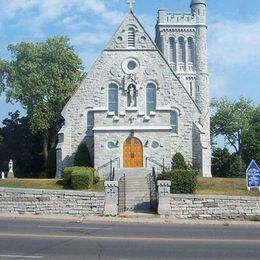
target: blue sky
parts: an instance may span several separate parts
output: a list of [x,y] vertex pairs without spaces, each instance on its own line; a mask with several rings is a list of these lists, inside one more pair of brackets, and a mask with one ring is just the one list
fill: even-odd
[[[0,16],[0,58],[10,59],[10,55],[7,50],[7,44],[24,41],[29,42],[45,41],[49,37],[56,35],[68,35],[87,71],[105,46],[116,29],[128,11],[127,0],[0,0],[1,11]],[[259,0],[207,0],[208,23],[209,31],[208,35],[210,82],[210,97],[228,96],[232,99],[236,99],[242,95],[251,98],[256,104],[260,104],[260,93],[259,89],[260,75],[260,7]],[[165,8],[169,11],[176,12],[189,12],[190,0],[136,0],[135,12],[150,35],[154,38],[154,29],[158,8]],[[9,111],[14,111],[22,108],[18,105],[6,104],[3,94],[0,98],[0,122],[7,117]]]

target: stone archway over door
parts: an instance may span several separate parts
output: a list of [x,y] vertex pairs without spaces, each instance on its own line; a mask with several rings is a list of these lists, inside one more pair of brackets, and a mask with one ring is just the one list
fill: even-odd
[[134,137],[128,137],[124,143],[123,148],[123,167],[126,168],[142,168],[143,166],[143,149],[142,142],[138,139]]

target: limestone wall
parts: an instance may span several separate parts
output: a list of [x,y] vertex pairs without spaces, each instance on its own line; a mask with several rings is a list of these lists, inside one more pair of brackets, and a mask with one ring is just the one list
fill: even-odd
[[24,214],[29,213],[29,214],[68,215],[100,215],[104,213],[105,193],[84,192],[68,191],[44,190],[20,189],[0,188],[0,213],[17,213]]
[[255,216],[260,217],[260,197],[250,197],[228,196],[224,196],[210,195],[206,196],[202,195],[176,195],[170,194],[170,205],[168,214],[176,217],[177,218],[190,218],[194,219],[198,218],[211,219],[249,219]]

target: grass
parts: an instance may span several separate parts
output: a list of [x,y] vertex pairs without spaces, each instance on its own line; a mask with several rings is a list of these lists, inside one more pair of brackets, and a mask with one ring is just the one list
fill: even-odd
[[[242,196],[260,196],[260,192],[257,190],[247,191],[245,178],[208,178],[198,177],[198,186],[195,194],[208,195],[219,195]],[[0,187],[19,188],[44,189],[60,190],[64,189],[61,179],[9,179],[1,180],[0,178]],[[87,191],[104,192],[104,185],[103,181],[100,181],[92,188]]]
[[[21,179],[15,178],[17,179],[6,179],[4,180],[0,179],[0,187],[17,188],[39,189],[44,189],[59,190],[68,189],[64,187],[61,179]],[[100,192],[104,191],[104,186],[103,181],[100,181],[90,189],[87,191],[91,191]]]
[[247,190],[245,178],[208,178],[198,177],[198,186],[196,192],[196,194],[207,195],[211,194],[212,195],[219,195],[240,196],[260,196],[260,193],[257,188],[250,191]]

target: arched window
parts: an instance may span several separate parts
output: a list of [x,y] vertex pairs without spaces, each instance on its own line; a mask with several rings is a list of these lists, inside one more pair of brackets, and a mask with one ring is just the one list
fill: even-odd
[[135,47],[135,29],[131,27],[128,29],[128,47]]
[[92,111],[88,111],[87,116],[87,136],[93,136],[94,119],[94,112]]
[[176,111],[171,111],[170,117],[171,131],[172,133],[176,133],[177,135],[178,131],[178,115]]
[[176,62],[176,43],[174,38],[170,38],[169,43],[169,48],[170,62]]
[[153,83],[149,83],[146,88],[146,111],[148,116],[150,113],[151,112],[155,112],[156,108],[156,87]]
[[193,93],[193,85],[191,81],[190,83],[190,94],[192,97]]
[[118,115],[118,88],[116,84],[111,84],[109,85],[108,94],[108,108],[109,112],[113,112],[115,114],[113,115]]
[[183,62],[184,64],[185,60],[185,45],[184,38],[181,37],[180,39],[179,37],[178,44],[179,42],[178,51],[179,62]]
[[195,59],[194,51],[195,53],[194,48],[194,43],[192,38],[189,38],[188,41],[188,62],[190,62],[194,63],[194,57]]

